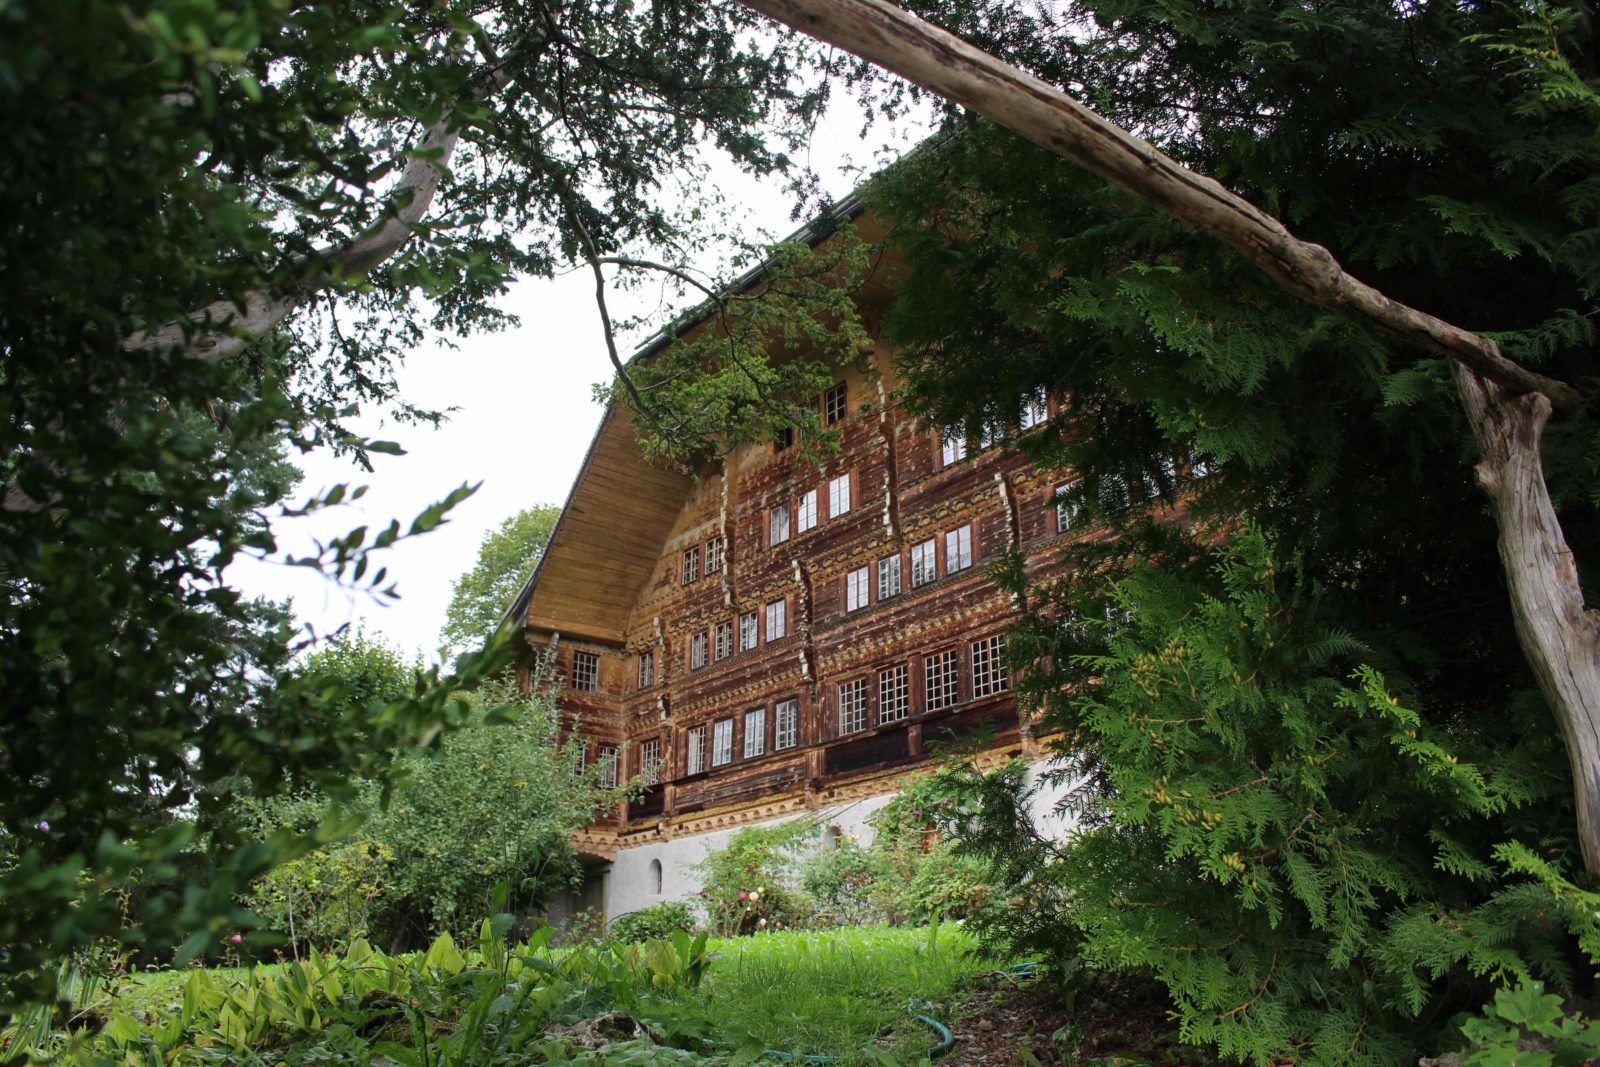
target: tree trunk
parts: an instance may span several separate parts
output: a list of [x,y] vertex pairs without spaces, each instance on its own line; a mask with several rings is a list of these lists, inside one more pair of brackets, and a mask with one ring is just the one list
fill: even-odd
[[1573,776],[1579,838],[1587,869],[1600,873],[1600,612],[1585,608],[1575,561],[1553,508],[1541,469],[1541,436],[1551,410],[1548,399],[1537,393],[1515,395],[1453,363],[1452,373],[1480,451],[1476,478],[1489,499],[1499,532],[1498,547],[1509,590],[1511,607],[1520,646],[1563,735]]

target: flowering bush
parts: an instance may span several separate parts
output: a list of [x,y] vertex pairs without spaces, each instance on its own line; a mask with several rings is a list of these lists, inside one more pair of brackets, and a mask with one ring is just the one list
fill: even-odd
[[719,936],[747,934],[767,929],[784,929],[803,923],[810,912],[806,898],[794,889],[798,856],[817,832],[815,824],[800,822],[771,827],[750,827],[735,833],[725,848],[711,853],[697,868],[704,876],[699,897],[710,929]]

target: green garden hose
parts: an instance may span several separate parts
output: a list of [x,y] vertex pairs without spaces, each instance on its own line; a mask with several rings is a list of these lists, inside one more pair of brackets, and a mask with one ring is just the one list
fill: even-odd
[[[954,1049],[955,1039],[949,1027],[939,1020],[917,1009],[931,1006],[927,998],[917,997],[908,1003],[907,1010],[912,1018],[930,1028],[940,1040],[928,1052],[930,1060],[938,1060]],[[835,1064],[842,1061],[842,1057],[815,1053],[792,1053],[770,1049],[763,1054],[768,1058],[784,1062],[796,1062],[812,1064]],[[1016,977],[1026,978],[1035,976],[1040,965],[1037,961],[1026,961],[1007,968],[1006,973]]]
[[[908,1005],[907,1011],[915,1019],[931,1029],[940,1040],[928,1051],[930,1059],[938,1059],[951,1052],[955,1043],[954,1035],[947,1025],[929,1015],[919,1012],[916,1008],[929,1006],[926,998],[914,998]],[[843,1057],[813,1053],[792,1053],[770,1049],[765,1051],[765,1056],[778,1061],[814,1064],[834,1064],[842,1062]]]

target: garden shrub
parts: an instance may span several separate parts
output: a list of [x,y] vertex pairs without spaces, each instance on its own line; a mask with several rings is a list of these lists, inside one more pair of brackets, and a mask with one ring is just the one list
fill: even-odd
[[[1109,587],[1113,610],[1033,613],[1012,640],[1020,654],[1054,653],[1055,670],[1039,667],[1023,681],[1024,698],[1042,702],[1062,735],[1060,772],[1078,783],[1069,797],[1084,821],[1067,842],[1042,842],[1028,820],[1020,764],[990,778],[986,804],[951,809],[947,819],[964,847],[982,850],[1003,877],[1002,917],[988,928],[1013,948],[1075,954],[1106,968],[1154,975],[1167,987],[1185,1038],[1214,1044],[1227,1057],[1262,1063],[1291,1051],[1302,1064],[1392,1063],[1415,1057],[1425,1018],[1442,1020],[1506,982],[1539,978],[1563,988],[1588,981],[1600,959],[1599,895],[1567,880],[1549,859],[1568,838],[1559,744],[1535,725],[1543,709],[1512,703],[1492,718],[1420,713],[1405,675],[1374,666],[1380,654],[1323,622],[1321,591],[1283,580],[1261,535],[1245,527],[1192,567],[1139,565]],[[1096,679],[1095,685],[1067,686],[1066,666]]]
[[865,925],[887,921],[885,904],[890,868],[883,855],[875,849],[862,847],[852,839],[842,839],[835,847],[825,848],[806,858],[800,866],[800,884],[811,906],[810,923],[819,926]]
[[748,827],[733,834],[725,848],[711,852],[696,868],[703,876],[700,898],[710,930],[722,937],[801,925],[811,912],[805,897],[795,890],[800,854],[819,833],[815,823],[796,821],[773,826]]
[[697,926],[694,911],[689,903],[681,901],[669,901],[624,914],[612,921],[609,928],[609,939],[621,943],[630,943],[656,939],[670,938],[673,933],[680,931],[693,931]]

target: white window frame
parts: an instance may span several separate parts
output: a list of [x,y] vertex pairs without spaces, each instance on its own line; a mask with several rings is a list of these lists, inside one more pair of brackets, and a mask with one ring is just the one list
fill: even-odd
[[597,746],[597,762],[598,772],[596,780],[597,785],[602,788],[615,788],[618,781],[619,750],[614,746]]
[[690,645],[690,671],[703,669],[708,664],[708,650],[709,646],[708,633],[702,630],[692,635]]
[[846,382],[838,382],[824,392],[822,405],[825,425],[832,426],[844,420],[848,414],[848,390]]
[[698,581],[700,574],[701,547],[697,545],[684,550],[682,558],[681,577],[681,584],[686,586]]
[[851,474],[847,472],[829,481],[829,518],[835,518],[848,512],[851,508]]
[[870,601],[871,571],[870,566],[863,566],[846,574],[846,611],[851,612],[867,607]]
[[786,598],[766,604],[765,615],[765,638],[768,643],[787,636]]
[[759,617],[757,612],[752,611],[740,615],[739,626],[738,651],[743,652],[755,649],[759,642]]
[[972,535],[970,522],[946,533],[946,555],[945,574],[953,574],[971,567],[973,562]]
[[941,435],[941,467],[949,467],[965,459],[967,454],[967,445],[965,436],[953,430],[946,430]]
[[868,725],[867,692],[867,679],[864,677],[839,683],[838,688],[838,712],[839,732],[840,736],[865,730]]
[[599,653],[576,649],[573,654],[572,669],[569,687],[575,690],[591,692],[599,691]]
[[880,601],[898,595],[902,590],[902,560],[899,554],[880,560],[877,564],[877,597]]
[[979,439],[979,447],[981,451],[997,446],[1006,439],[1006,427],[998,421],[987,420],[980,426]]
[[713,725],[711,763],[712,768],[726,765],[732,761],[734,720],[731,718],[715,720]]
[[930,538],[912,547],[910,556],[911,562],[911,588],[915,589],[933,581],[938,577],[936,539]]
[[1054,494],[1056,501],[1054,508],[1056,521],[1056,533],[1061,534],[1073,532],[1082,513],[1082,509],[1078,502],[1069,495],[1077,492],[1081,480],[1075,479],[1057,487]]
[[688,729],[687,736],[685,758],[685,775],[701,774],[705,769],[705,752],[707,727],[703,725]]
[[640,652],[638,659],[638,688],[641,690],[649,688],[654,683],[654,662],[653,651]]
[[818,508],[818,492],[815,488],[799,497],[795,515],[795,533],[803,533],[809,531],[817,525]]
[[903,720],[910,712],[909,664],[899,664],[881,670],[878,674],[879,691],[878,706],[878,721],[880,725]]
[[707,540],[705,548],[705,560],[704,573],[708,575],[722,571],[725,559],[725,542],[721,536],[716,536]]
[[775,547],[787,541],[791,537],[790,520],[790,509],[788,503],[773,506],[769,512],[769,547]]
[[776,702],[774,709],[775,728],[774,737],[774,751],[781,751],[795,746],[798,741],[798,700],[791,698]]
[[727,658],[732,654],[733,646],[733,625],[731,621],[724,621],[714,624],[714,634],[712,652],[713,663]]
[[1024,431],[1037,427],[1048,420],[1048,404],[1046,396],[1043,390],[1039,390],[1025,400],[1020,419],[1020,428]]
[[653,786],[659,784],[661,780],[662,756],[662,743],[660,738],[649,738],[640,743],[640,774],[643,786]]
[[757,757],[765,754],[765,728],[766,708],[761,707],[745,712],[744,719],[743,754],[746,759]]
[[1000,635],[993,635],[971,643],[972,691],[974,699],[994,695],[1009,690],[1009,678],[1004,659],[1004,638]]
[[954,706],[960,703],[959,684],[960,680],[959,657],[955,648],[932,654],[924,658],[925,687],[924,692],[926,709],[931,712]]

